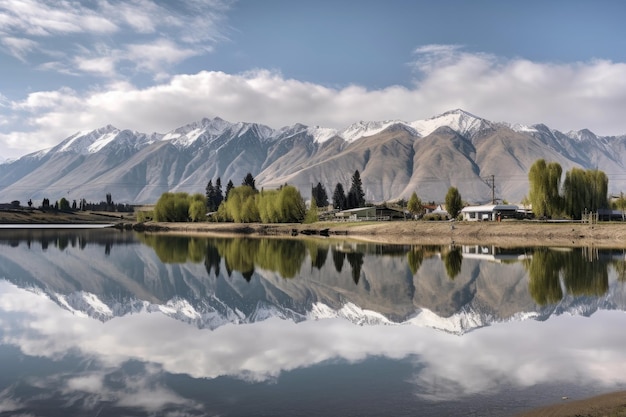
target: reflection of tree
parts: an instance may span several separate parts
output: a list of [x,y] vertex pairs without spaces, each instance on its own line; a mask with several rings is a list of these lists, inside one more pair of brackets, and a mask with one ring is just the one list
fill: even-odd
[[599,259],[591,260],[585,259],[578,248],[577,250],[570,252],[563,266],[563,273],[565,284],[567,289],[572,295],[577,296],[585,295],[592,296],[602,296],[608,289],[608,273],[607,264]]
[[626,260],[621,259],[623,260],[618,260],[613,262],[613,266],[616,272],[618,280],[622,282],[626,282]]
[[545,248],[539,248],[533,252],[532,257],[524,262],[529,275],[529,292],[537,304],[542,305],[550,304],[558,302],[563,296],[559,280],[560,271],[559,258],[559,253]]
[[189,261],[197,263],[201,262],[204,258],[206,251],[207,243],[206,239],[194,237],[163,235],[142,235],[141,239],[148,245],[152,247],[161,261],[165,263],[185,263]]
[[442,254],[442,260],[443,260],[448,277],[452,280],[460,273],[462,265],[462,255],[460,247],[453,246],[446,252]]
[[337,273],[341,273],[342,271],[344,262],[346,255],[345,253],[333,247],[332,249],[332,253],[333,261]]
[[574,296],[602,296],[608,289],[608,261],[599,257],[584,257],[584,248],[576,248],[566,251],[559,251],[541,248],[534,251],[531,259],[524,262],[529,274],[529,291],[534,300],[540,305],[556,303],[562,299],[563,295],[560,280],[562,275],[565,289]]
[[418,247],[413,247],[408,253],[407,258],[409,267],[413,275],[417,273],[423,261],[424,257],[424,253],[422,249]]
[[214,270],[215,275],[217,278],[220,274],[221,257],[216,247],[210,244],[207,247],[205,259],[204,263],[208,274],[211,275],[211,271]]
[[261,268],[278,272],[284,278],[293,278],[298,274],[306,256],[306,248],[303,242],[299,240],[261,239],[260,243],[259,250],[255,255],[255,263]]
[[359,281],[364,258],[364,254],[360,252],[349,252],[346,256],[348,261],[350,264],[352,269],[351,273],[353,280],[357,285]]
[[311,265],[319,270],[325,265],[327,259],[328,253],[328,247],[319,245],[313,243],[313,245],[308,245],[309,252],[311,259]]

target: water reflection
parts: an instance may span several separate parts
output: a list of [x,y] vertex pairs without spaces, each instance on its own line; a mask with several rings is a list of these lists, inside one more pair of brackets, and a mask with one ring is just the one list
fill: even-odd
[[592,393],[626,384],[626,334],[614,330],[626,326],[625,256],[622,250],[398,245],[394,246],[326,240],[208,238],[93,231],[63,233],[55,231],[42,235],[0,233],[0,330],[0,414],[37,414],[37,407],[61,408],[75,415],[142,415],[176,413],[183,415],[379,415],[383,414],[466,415],[470,404],[476,415],[509,415],[526,407],[580,393]]

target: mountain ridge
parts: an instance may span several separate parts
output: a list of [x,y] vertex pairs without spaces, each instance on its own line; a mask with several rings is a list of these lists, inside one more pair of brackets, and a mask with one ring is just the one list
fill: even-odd
[[609,176],[609,191],[615,193],[626,187],[626,180],[616,175],[626,170],[626,136],[599,136],[587,129],[564,133],[542,124],[524,125],[489,121],[459,108],[427,119],[408,122],[393,120],[378,122],[357,122],[342,130],[298,124],[275,129],[259,123],[241,122],[232,123],[218,117],[201,119],[165,133],[141,133],[108,125],[91,131],[77,132],[50,149],[29,154],[17,160],[0,163],[0,192],[7,201],[19,201],[66,198],[102,200],[105,193],[111,193],[116,201],[134,204],[154,203],[162,193],[168,191],[203,192],[207,182],[221,177],[223,183],[232,180],[236,185],[250,171],[260,187],[275,188],[287,182],[299,188],[304,197],[308,198],[312,186],[321,181],[330,196],[337,182],[349,187],[350,178],[357,168],[362,174],[367,201],[376,202],[406,198],[414,191],[424,200],[441,202],[449,186],[456,186],[468,203],[490,201],[491,190],[485,178],[495,175],[497,198],[519,202],[527,192],[527,172],[534,161],[541,158],[559,162],[566,171],[574,167],[604,170]]

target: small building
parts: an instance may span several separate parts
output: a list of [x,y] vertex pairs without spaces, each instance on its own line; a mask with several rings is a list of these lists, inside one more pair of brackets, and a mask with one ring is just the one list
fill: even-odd
[[518,206],[514,205],[508,205],[498,204],[500,205],[488,204],[490,205],[468,206],[462,209],[461,212],[465,221],[498,221],[507,218],[517,218],[518,214]]
[[336,213],[335,215],[337,219],[349,221],[379,221],[399,219],[405,219],[405,214],[401,211],[386,207],[381,207],[372,206],[368,207],[364,207],[344,210]]

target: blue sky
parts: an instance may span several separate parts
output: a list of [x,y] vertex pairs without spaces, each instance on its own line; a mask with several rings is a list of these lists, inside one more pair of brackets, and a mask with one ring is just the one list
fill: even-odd
[[144,132],[165,132],[204,117],[219,116],[227,120],[259,122],[277,128],[297,122],[341,129],[358,120],[420,120],[459,107],[490,120],[526,124],[543,123],[563,131],[586,128],[603,135],[626,134],[626,24],[626,1],[588,1],[392,1],[190,0],[183,2],[144,0],[95,0],[71,2],[32,0],[0,0],[0,157],[11,158],[52,146],[79,130],[91,130],[108,124]]

